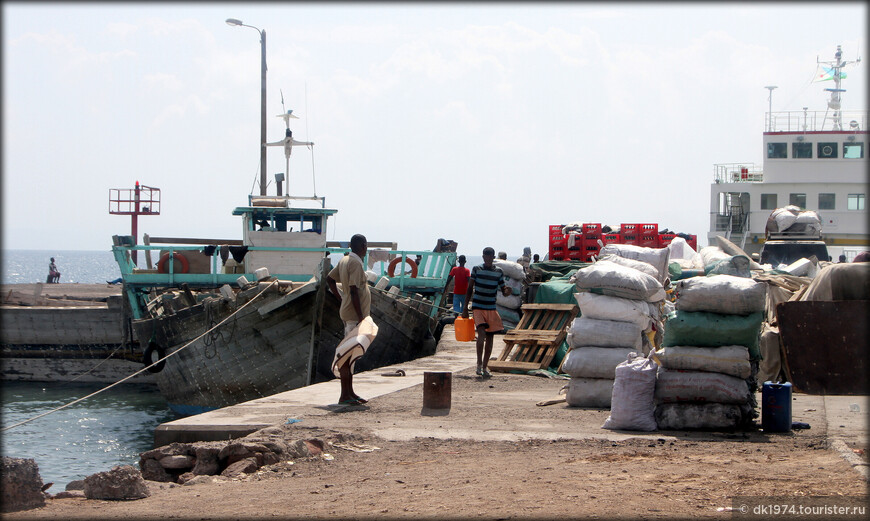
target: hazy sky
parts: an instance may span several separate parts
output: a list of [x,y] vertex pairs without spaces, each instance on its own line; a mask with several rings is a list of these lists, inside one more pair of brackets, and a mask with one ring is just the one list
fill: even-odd
[[[847,60],[865,56],[867,8],[863,3],[534,3],[341,4],[3,3],[3,117],[2,240],[4,249],[108,250],[113,234],[130,234],[130,217],[108,215],[110,188],[132,188],[135,181],[162,189],[162,215],[139,218],[139,235],[240,238],[241,222],[230,213],[259,191],[260,89],[260,36],[251,28],[227,26],[225,18],[236,18],[267,32],[268,141],[283,139],[281,90],[287,107],[302,117],[290,124],[296,138],[316,142],[313,155],[305,148],[294,149],[289,172],[290,194],[326,196],[327,206],[340,210],[330,222],[328,240],[343,240],[362,232],[371,241],[396,241],[403,250],[431,250],[440,236],[458,241],[460,251],[475,256],[487,244],[517,257],[525,246],[546,254],[548,225],[572,222],[656,222],[672,230],[696,234],[704,246],[709,224],[709,196],[714,163],[762,162],[761,136],[769,100],[766,85],[775,85],[773,111],[825,110],[827,83],[812,83],[818,58],[830,61],[839,43]],[[846,70],[844,110],[866,110],[866,62]],[[281,148],[269,147],[267,175],[274,195],[274,174],[286,170]]]

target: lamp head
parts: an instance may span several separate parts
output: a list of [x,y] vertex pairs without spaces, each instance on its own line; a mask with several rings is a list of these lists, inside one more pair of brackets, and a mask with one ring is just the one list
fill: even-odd
[[243,25],[243,22],[237,19],[232,18],[228,18],[227,20],[226,18],[226,23],[231,26],[239,26]]

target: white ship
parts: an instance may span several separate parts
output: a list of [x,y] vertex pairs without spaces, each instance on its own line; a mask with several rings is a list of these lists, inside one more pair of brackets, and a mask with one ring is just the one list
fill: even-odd
[[831,94],[825,111],[771,112],[766,114],[763,136],[763,163],[761,167],[751,163],[714,164],[714,178],[711,187],[709,244],[716,244],[715,236],[723,236],[740,246],[749,254],[759,252],[766,238],[765,230],[768,217],[775,208],[791,205],[818,212],[822,225],[822,235],[834,262],[842,254],[850,261],[856,254],[869,249],[865,203],[867,190],[867,111],[846,112],[842,110],[844,66],[861,61],[843,61],[841,47],[837,46],[835,61],[819,62],[825,74],[831,76],[834,87],[825,89]]

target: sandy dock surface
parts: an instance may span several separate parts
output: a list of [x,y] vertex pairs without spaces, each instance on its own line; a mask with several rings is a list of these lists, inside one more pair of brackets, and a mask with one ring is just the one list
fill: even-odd
[[[334,410],[326,414],[298,417],[298,422],[283,426],[289,439],[319,439],[326,442],[325,455],[272,465],[239,479],[211,478],[204,483],[184,485],[150,482],[151,497],[133,501],[104,501],[73,498],[48,500],[44,508],[4,515],[4,519],[364,519],[421,518],[428,519],[729,518],[734,497],[759,496],[800,501],[810,496],[827,496],[838,505],[866,504],[867,481],[829,442],[844,426],[828,423],[822,402],[796,400],[793,419],[809,423],[812,428],[783,434],[664,431],[644,433],[600,430],[609,410],[568,407],[564,402],[538,407],[545,398],[556,398],[565,380],[498,372],[490,379],[479,378],[471,368],[452,374],[451,408],[435,414],[422,410],[423,392],[421,384],[373,398],[365,405]],[[866,451],[866,435],[847,438],[849,451]],[[558,432],[571,432],[572,427],[586,435],[563,437]],[[558,425],[558,429],[540,429],[540,425]],[[503,434],[511,431],[522,433],[519,437]]]

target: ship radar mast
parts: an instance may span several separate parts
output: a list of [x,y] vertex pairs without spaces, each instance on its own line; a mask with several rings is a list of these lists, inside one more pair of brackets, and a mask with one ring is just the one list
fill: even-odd
[[819,61],[817,56],[817,65],[825,65],[825,73],[831,77],[823,79],[832,79],[834,82],[834,88],[827,88],[824,90],[832,93],[828,102],[828,108],[833,111],[831,118],[833,123],[833,130],[842,130],[841,94],[846,90],[840,88],[841,80],[846,77],[842,70],[845,66],[860,62],[860,57],[853,61],[842,61],[842,54],[841,45],[838,44],[835,55],[835,61]]
[[[289,125],[289,119],[300,119],[293,114],[293,110],[286,110],[284,106],[283,92],[281,92],[281,100],[283,113],[276,116],[283,119],[285,123],[285,136],[282,140],[270,143],[266,143],[266,146],[283,146],[285,155],[285,179],[287,183],[287,194],[290,195],[289,162],[293,146],[302,146],[313,147],[314,143],[299,141],[293,138]],[[279,188],[280,191],[280,183]]]

